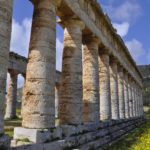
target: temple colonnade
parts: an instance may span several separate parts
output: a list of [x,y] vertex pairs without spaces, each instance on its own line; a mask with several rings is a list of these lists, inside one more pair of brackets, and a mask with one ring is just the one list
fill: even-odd
[[[24,93],[22,103],[22,127],[19,131],[23,133],[31,129],[37,130],[42,129],[44,130],[56,127],[55,124],[55,85],[56,71],[55,67],[56,63],[56,16],[60,17],[59,24],[64,28],[64,42],[62,68],[61,79],[60,81],[58,111],[59,125],[78,125],[88,123],[95,123],[100,121],[104,121],[124,119],[139,118],[143,116],[142,87],[142,77],[129,53],[117,34],[115,32],[109,22],[107,17],[98,9],[97,4],[90,5],[91,3],[85,2],[89,6],[87,10],[82,9],[83,3],[78,3],[73,0],[72,2],[77,9],[76,13],[68,0],[65,0],[59,3],[54,0],[33,1],[34,8],[31,35],[29,50],[29,54],[26,72],[26,77],[24,89]],[[0,97],[1,101],[0,114],[0,133],[4,133],[4,124],[3,118],[5,95],[5,85],[7,69],[9,51],[11,27],[12,13],[12,0],[0,0],[0,6],[2,7],[0,10],[0,42],[0,56],[1,65],[0,78]],[[16,73],[11,74],[11,81],[9,90],[9,94],[14,98],[17,96],[12,92],[16,89]],[[84,18],[88,18],[88,22],[82,19],[85,12]],[[61,8],[61,5],[65,6],[67,11]],[[92,7],[96,7],[97,12],[94,11]],[[102,19],[99,20],[98,13]]]

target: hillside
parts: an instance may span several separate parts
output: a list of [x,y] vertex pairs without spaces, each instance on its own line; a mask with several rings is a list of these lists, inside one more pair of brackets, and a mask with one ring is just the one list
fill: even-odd
[[141,65],[137,67],[139,68],[139,69],[142,74],[143,78],[143,87],[144,85],[143,92],[143,96],[144,104],[146,105],[150,105],[150,65]]

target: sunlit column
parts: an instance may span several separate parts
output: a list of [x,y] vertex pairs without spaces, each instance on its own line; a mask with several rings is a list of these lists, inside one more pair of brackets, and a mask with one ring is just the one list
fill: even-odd
[[83,58],[83,121],[86,122],[98,122],[99,120],[99,75],[98,56],[98,52],[99,40],[95,37],[89,36],[85,39],[84,39]]
[[82,31],[84,27],[84,25],[81,21],[74,19],[67,19],[66,23],[65,21],[63,22],[64,28],[64,43],[63,58],[62,67],[61,82],[60,97],[59,110],[59,114],[60,124],[81,124],[83,120],[82,119],[82,109],[83,105],[82,98],[83,98],[82,91],[82,45]]
[[111,99],[111,109],[112,119],[116,119],[115,120],[119,119],[119,104],[118,89],[118,72],[117,65],[117,61],[114,57],[110,57],[110,83]]

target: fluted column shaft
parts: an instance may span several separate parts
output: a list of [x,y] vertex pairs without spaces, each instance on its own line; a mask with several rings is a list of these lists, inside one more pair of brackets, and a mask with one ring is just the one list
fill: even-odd
[[136,83],[136,117],[138,117],[138,102],[139,104],[138,99],[138,87]]
[[135,82],[133,80],[132,84],[133,88],[132,86],[133,94],[133,116],[136,117],[136,100],[135,87]]
[[140,89],[138,85],[137,90],[137,94],[138,104],[137,108],[138,106],[138,118],[140,115],[140,96],[139,95]]
[[133,96],[132,89],[131,77],[130,76],[128,80],[129,82],[128,88],[129,92],[129,107],[130,117],[133,117],[133,98],[132,94]]
[[118,88],[119,102],[119,109],[120,119],[124,119],[125,117],[125,108],[124,93],[124,81],[123,68],[120,66],[118,70]]
[[26,79],[24,93],[24,98],[22,108],[23,109],[22,113],[23,121],[22,123],[23,127],[39,129],[50,128],[55,126],[55,73],[56,45],[56,11],[55,0],[43,0],[41,1],[35,1],[34,5],[34,9],[32,25],[31,39],[30,42],[29,55],[27,67]]
[[99,42],[98,39],[94,38],[95,37],[91,37],[85,41],[85,43],[83,51],[83,121],[86,122],[98,122],[99,120],[99,75],[98,58],[98,46]]
[[6,82],[8,65],[9,55],[10,44],[11,32],[12,15],[13,1],[14,0],[0,0],[0,134],[3,134],[4,130],[4,108],[6,89]]
[[128,76],[126,72],[124,72],[124,94],[125,108],[125,118],[129,118],[130,117],[129,106],[129,95],[128,82]]
[[13,71],[8,72],[10,73],[10,78],[8,86],[7,100],[6,105],[6,109],[5,118],[10,119],[16,118],[16,112],[17,96],[17,79],[18,73],[12,70]]
[[109,56],[108,52],[101,52],[106,50],[105,49],[103,50],[104,49],[100,50],[102,49],[98,50],[100,51],[99,58],[99,78],[100,94],[100,119],[103,120],[107,120],[111,119],[111,105],[110,88],[110,78],[109,61]]
[[72,19],[65,21],[64,23],[64,45],[63,58],[62,69],[61,82],[60,97],[59,116],[60,120],[60,124],[81,124],[82,122],[82,96],[83,98],[82,91],[82,30],[84,26],[82,22],[78,20]]
[[144,114],[143,101],[142,89],[140,89],[140,116],[143,116]]
[[56,84],[55,89],[55,117],[58,118],[58,114],[59,100],[59,96],[60,98],[59,93],[60,89],[60,85]]
[[118,74],[117,76],[118,72],[117,67],[117,62],[115,58],[111,58],[110,61],[110,84],[111,100],[111,109],[112,119],[116,119],[115,120],[119,119],[119,104],[118,89]]

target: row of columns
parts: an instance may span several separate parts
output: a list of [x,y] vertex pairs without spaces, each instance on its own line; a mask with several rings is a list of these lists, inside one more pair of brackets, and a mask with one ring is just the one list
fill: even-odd
[[[10,77],[8,81],[8,88],[6,98],[6,104],[5,115],[5,119],[14,119],[18,116],[16,116],[17,100],[17,89],[18,77],[19,73],[18,71],[13,69],[9,69],[8,72],[10,76]],[[25,75],[23,72],[22,76],[25,80]]]
[[[59,105],[59,114],[60,124],[80,124],[84,122],[96,122],[100,120],[121,119],[133,117],[138,117],[143,115],[142,94],[140,88],[118,63],[116,59],[110,55],[109,50],[102,47],[100,47],[99,40],[91,35],[83,42],[82,36],[82,31],[85,26],[83,22],[74,17],[63,20],[61,23],[64,28],[64,45],[62,69],[60,93],[59,98],[60,98]],[[29,54],[24,91],[22,110],[22,118],[23,116],[22,126],[26,128],[42,129],[54,127],[55,125],[55,83],[56,45],[56,0],[44,0],[42,1],[34,1],[34,8]],[[11,13],[9,8],[12,7],[12,0],[2,0],[0,3],[6,10],[0,9],[0,14],[4,15],[3,21],[9,30],[0,30],[0,40],[4,39],[7,43],[7,47],[3,48],[3,44],[0,45],[3,51],[1,59],[3,59],[5,52],[9,52],[10,31],[11,27],[10,21],[12,17],[7,18],[5,11]],[[2,65],[5,71],[5,74],[0,73],[0,82],[4,82],[6,78],[7,67]],[[0,112],[0,134],[3,130],[3,116]],[[1,85],[0,89],[2,101],[4,101],[4,95],[3,93],[5,88]],[[0,111],[3,112],[3,106],[1,105]],[[84,44],[83,54],[82,52],[82,44]],[[0,23],[0,28],[4,29],[3,26]]]
[[[100,120],[121,119],[139,116],[136,112],[136,101],[138,100],[135,89],[135,83],[131,84],[130,85],[128,80],[129,76],[123,67],[119,65],[116,59],[111,57],[108,50],[103,47],[100,47],[99,43],[100,41],[95,37],[91,35],[87,35],[86,39],[84,40],[82,32],[85,26],[83,22],[74,17],[61,20],[61,24],[64,29],[64,45],[62,69],[59,101],[59,112],[58,116],[60,120],[60,124],[80,124],[84,122],[95,122]],[[29,55],[29,61],[27,67],[27,74],[26,81],[23,104],[23,121],[22,126],[28,128],[49,128],[55,126],[54,109],[55,106],[54,101],[54,89],[55,67],[55,59],[56,21],[56,8],[54,0],[47,0],[34,3],[34,11],[32,28]],[[130,101],[130,108],[129,105],[129,85],[132,87],[130,92],[132,93]],[[84,43],[83,54],[82,51],[82,46]],[[130,111],[134,114],[130,116]],[[131,81],[133,83],[133,77]]]
[[[63,19],[60,22],[64,29],[64,45],[62,69],[60,90],[59,93],[59,108],[58,117],[60,121],[60,124],[79,124],[89,122],[96,122],[100,120],[120,119],[129,118],[130,116],[129,109],[131,108],[133,112],[132,118],[138,116],[136,112],[136,104],[137,98],[135,88],[135,83],[131,84],[132,94],[129,108],[129,84],[128,80],[129,76],[123,67],[119,65],[116,59],[111,57],[108,50],[103,47],[100,47],[99,40],[91,35],[87,35],[85,40],[84,40],[82,32],[85,26],[83,22],[74,17]],[[50,128],[55,126],[55,101],[54,92],[55,82],[54,83],[55,74],[56,32],[56,6],[55,1],[44,0],[34,3],[34,10],[32,28],[29,55],[29,59],[27,67],[27,72],[22,112],[23,121],[22,126],[26,128]],[[84,43],[83,54],[82,51],[82,46]]]

